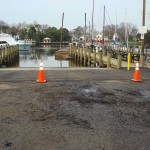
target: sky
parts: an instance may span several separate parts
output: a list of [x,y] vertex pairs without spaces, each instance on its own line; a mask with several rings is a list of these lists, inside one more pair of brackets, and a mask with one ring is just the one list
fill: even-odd
[[[63,27],[69,30],[73,30],[79,26],[84,26],[85,18],[85,14],[86,12],[87,27],[92,21],[92,14],[93,0],[0,0],[1,7],[0,10],[0,20],[1,20],[9,24],[15,24],[25,22],[28,24],[32,23],[35,21],[40,24],[47,24],[48,26],[60,28],[62,23],[62,15],[64,11],[64,18]],[[133,23],[131,24],[137,25],[138,28],[142,26],[142,18],[143,0],[94,0],[94,25],[97,31],[99,31],[102,29],[103,21],[103,9],[105,4],[106,12],[106,24],[119,24],[123,22]],[[146,0],[146,19],[145,24],[149,30],[150,28],[150,0]]]

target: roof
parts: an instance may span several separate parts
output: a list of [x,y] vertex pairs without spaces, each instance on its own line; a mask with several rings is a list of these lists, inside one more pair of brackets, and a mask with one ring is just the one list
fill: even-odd
[[51,39],[47,37],[45,38],[43,39],[45,40],[49,40]]

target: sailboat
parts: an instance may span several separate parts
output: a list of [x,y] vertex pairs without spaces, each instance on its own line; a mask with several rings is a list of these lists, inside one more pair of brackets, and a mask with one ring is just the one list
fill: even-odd
[[17,45],[18,44],[14,38],[13,39],[12,35],[4,33],[1,31],[0,36],[0,46],[5,46],[10,45],[8,46]]

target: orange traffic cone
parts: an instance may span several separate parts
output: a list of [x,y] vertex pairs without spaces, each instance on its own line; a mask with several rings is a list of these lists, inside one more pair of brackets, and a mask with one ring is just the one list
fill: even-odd
[[40,67],[38,73],[38,80],[37,78],[36,82],[42,82],[43,83],[47,81],[44,79],[44,73],[43,66],[43,62],[41,60],[40,65]]
[[140,79],[140,77],[139,65],[138,61],[136,63],[134,75],[133,79],[130,80],[137,82],[143,81]]

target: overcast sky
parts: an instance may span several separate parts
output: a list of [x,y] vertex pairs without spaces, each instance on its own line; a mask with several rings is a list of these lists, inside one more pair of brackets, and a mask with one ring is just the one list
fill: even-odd
[[[59,28],[61,27],[62,18],[62,14],[64,11],[64,27],[70,30],[74,29],[78,26],[84,26],[84,20],[85,12],[87,15],[87,25],[89,25],[89,20],[91,23],[92,17],[92,6],[93,0],[0,0],[0,20],[4,21],[9,24],[23,22],[29,23],[33,23],[35,21],[40,24],[45,24]],[[117,24],[127,21],[128,22],[137,25],[138,28],[142,25],[142,16],[143,0],[95,0],[94,23],[95,26],[98,31],[102,28],[103,18],[103,8],[105,4],[106,10],[106,24],[116,24],[116,17],[117,19]],[[150,27],[150,0],[147,0],[146,13],[146,25],[149,29]]]

